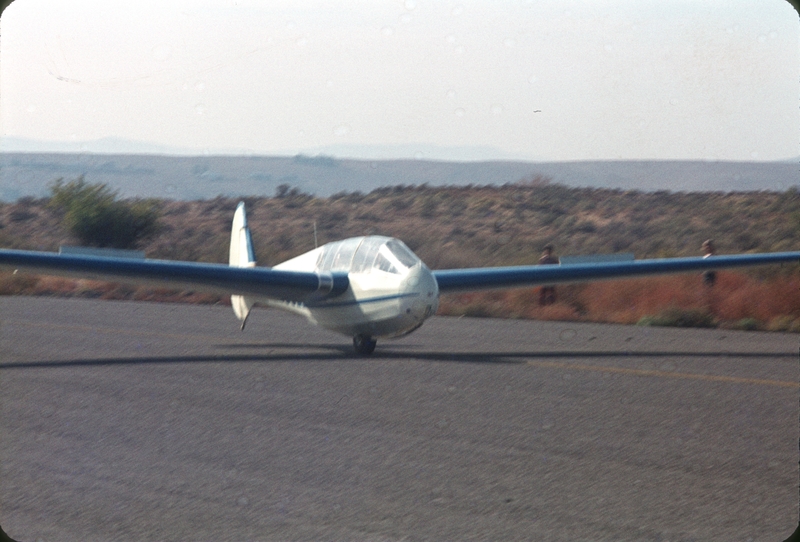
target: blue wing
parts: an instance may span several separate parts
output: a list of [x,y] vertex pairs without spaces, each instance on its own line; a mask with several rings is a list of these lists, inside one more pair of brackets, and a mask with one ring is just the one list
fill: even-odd
[[[313,298],[337,296],[347,290],[349,283],[346,273],[321,273],[279,270],[263,267],[236,267],[219,264],[70,255],[42,252],[11,250],[0,250],[0,266],[13,269],[22,269],[36,273],[144,283],[186,288],[193,288],[222,293],[255,296],[291,301],[305,301]],[[706,258],[678,258],[643,260],[608,263],[457,269],[432,271],[441,292],[453,292],[647,276],[652,275],[800,261],[800,251],[775,253],[717,256]]]
[[655,259],[607,263],[502,267],[442,270],[432,271],[439,287],[440,292],[459,292],[486,289],[541,285],[646,276],[652,275],[789,262],[800,262],[800,252],[779,252],[772,253],[683,258]]
[[236,267],[220,264],[89,256],[15,250],[0,250],[0,266],[12,269],[21,269],[36,273],[162,285],[175,287],[199,289],[227,294],[257,296],[280,300],[301,302],[312,298],[337,296],[347,290],[349,283],[346,273],[320,273],[279,270],[263,267]]

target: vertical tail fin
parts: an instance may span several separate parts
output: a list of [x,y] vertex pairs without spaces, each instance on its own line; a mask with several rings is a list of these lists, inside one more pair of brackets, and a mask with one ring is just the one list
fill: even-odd
[[253,267],[256,265],[250,231],[247,224],[244,202],[239,202],[232,222],[231,240],[229,256],[229,265],[239,267]]
[[[237,207],[232,224],[231,238],[229,256],[229,262],[230,266],[241,267],[255,267],[256,263],[252,243],[251,235],[247,223],[244,202],[240,202]],[[231,303],[235,314],[241,322],[241,329],[243,330],[254,301],[251,297],[239,295],[231,295]]]

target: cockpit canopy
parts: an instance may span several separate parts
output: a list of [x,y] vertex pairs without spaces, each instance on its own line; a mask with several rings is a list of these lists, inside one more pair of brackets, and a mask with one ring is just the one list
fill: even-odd
[[343,271],[357,273],[367,273],[374,269],[394,274],[403,274],[421,261],[404,243],[396,239],[380,236],[369,236],[347,239],[325,245],[320,252],[316,265],[316,272]]

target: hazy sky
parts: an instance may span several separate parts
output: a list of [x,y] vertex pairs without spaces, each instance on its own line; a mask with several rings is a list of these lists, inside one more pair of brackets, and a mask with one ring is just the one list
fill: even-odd
[[84,141],[112,137],[157,143],[194,151],[287,154],[358,145],[407,145],[402,152],[420,157],[438,158],[431,146],[473,148],[471,158],[510,157],[542,160],[639,159],[781,160],[800,155],[800,25],[797,13],[785,0],[714,0],[356,1],[299,1],[168,0],[129,2],[102,0],[16,0],[0,18],[0,128],[3,136],[55,141]]

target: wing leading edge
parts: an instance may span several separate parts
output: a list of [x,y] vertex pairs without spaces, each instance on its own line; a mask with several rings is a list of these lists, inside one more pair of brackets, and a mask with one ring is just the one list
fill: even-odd
[[263,267],[242,268],[219,264],[158,260],[139,260],[90,256],[67,255],[54,253],[14,250],[0,250],[0,267],[23,270],[34,273],[161,285],[171,287],[191,288],[227,294],[249,295],[281,300],[301,302],[311,299],[336,296],[347,290],[349,283],[346,273],[320,273],[279,270]]
[[[139,260],[0,249],[0,267],[37,273],[103,280],[120,281],[199,289],[227,294],[248,295],[288,301],[300,302],[339,295],[348,289],[349,281],[345,272],[322,273],[280,270],[263,267],[235,267],[219,264],[158,260]],[[609,279],[642,277],[652,275],[800,261],[800,252],[773,253],[717,256],[706,258],[670,258],[608,263],[454,269],[433,271],[440,292],[456,292]]]
[[699,257],[659,259],[605,263],[561,265],[544,265],[441,270],[432,271],[441,292],[459,292],[485,289],[543,285],[594,280],[642,277],[652,275],[779,263],[784,262],[800,262],[800,252],[780,252],[774,253],[716,256],[705,258]]

